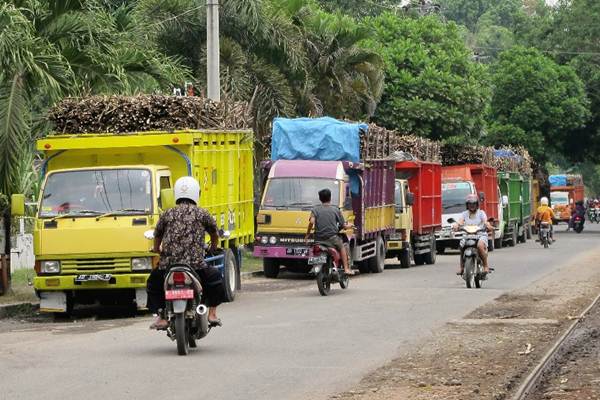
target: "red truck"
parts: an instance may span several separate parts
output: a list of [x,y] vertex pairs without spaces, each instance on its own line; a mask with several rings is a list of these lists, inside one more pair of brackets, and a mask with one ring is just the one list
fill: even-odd
[[408,268],[412,257],[416,265],[429,264],[434,264],[436,259],[436,232],[442,228],[442,196],[441,189],[442,167],[439,163],[412,160],[395,162],[396,174],[395,199],[396,208],[395,231],[388,239],[388,257],[397,257],[402,268]]
[[500,225],[502,221],[501,215],[502,211],[499,200],[499,188],[496,168],[483,164],[466,164],[462,165],[444,166],[442,172],[443,229],[439,234],[437,240],[437,251],[443,253],[447,247],[457,249],[462,233],[452,231],[451,224],[447,221],[451,218],[457,220],[465,209],[465,201],[468,194],[478,194],[481,209],[487,214],[488,218],[493,218],[496,229],[494,238],[490,238],[489,248],[494,249],[494,239],[501,239],[502,231]]

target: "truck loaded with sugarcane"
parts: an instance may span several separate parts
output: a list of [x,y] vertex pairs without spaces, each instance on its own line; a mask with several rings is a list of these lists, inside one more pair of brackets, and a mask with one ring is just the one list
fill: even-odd
[[[76,303],[121,304],[146,308],[146,284],[151,270],[156,267],[157,259],[143,233],[155,227],[162,212],[174,206],[172,186],[179,177],[192,176],[201,183],[201,206],[211,213],[219,228],[231,234],[219,244],[225,249],[219,264],[229,301],[233,300],[240,285],[241,247],[253,241],[253,133],[238,119],[223,120],[218,114],[228,115],[221,107],[196,98],[161,96],[143,96],[134,98],[123,97],[89,98],[82,101],[66,100],[51,113],[56,132],[37,141],[37,149],[43,157],[40,176],[42,181],[34,224],[35,275],[33,286],[41,301],[40,311],[68,314]],[[12,202],[13,216],[25,213],[23,196],[15,195]]]

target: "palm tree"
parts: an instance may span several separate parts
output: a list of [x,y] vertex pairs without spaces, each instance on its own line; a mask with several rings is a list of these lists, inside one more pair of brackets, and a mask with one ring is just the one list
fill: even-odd
[[128,94],[158,90],[176,82],[180,83],[187,75],[186,69],[180,67],[177,61],[165,55],[147,41],[142,26],[149,26],[144,21],[136,20],[128,5],[110,6],[103,1],[65,0],[9,0],[0,4],[0,192],[6,194],[26,190],[30,169],[22,164],[33,151],[32,139],[46,132],[48,128],[43,117],[45,110],[56,101],[65,95],[102,94],[120,93]]
[[319,98],[323,105],[323,112],[330,115],[351,119],[372,118],[383,91],[384,75],[384,61],[378,53],[363,46],[361,42],[369,38],[370,32],[367,28],[350,17],[339,14],[333,15],[317,11],[306,17],[302,22],[306,38],[306,47],[310,62],[311,69],[310,74],[315,83],[314,93]]

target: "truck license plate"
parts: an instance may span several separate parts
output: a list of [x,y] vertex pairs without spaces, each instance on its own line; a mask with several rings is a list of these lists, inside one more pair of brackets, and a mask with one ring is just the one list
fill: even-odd
[[193,289],[183,289],[181,290],[167,290],[165,293],[165,299],[168,300],[194,299],[194,293]]
[[107,282],[112,278],[112,274],[81,274],[83,275],[78,275],[75,279],[76,282],[100,281]]
[[314,257],[310,257],[308,260],[308,264],[311,265],[318,265],[325,264],[327,260],[327,259],[325,255],[321,255],[321,256]]
[[290,248],[286,249],[286,255],[299,256],[307,257],[309,254],[309,249],[307,248]]

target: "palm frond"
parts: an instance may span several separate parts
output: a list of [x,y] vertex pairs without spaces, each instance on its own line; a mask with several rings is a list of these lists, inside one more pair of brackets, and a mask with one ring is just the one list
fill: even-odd
[[28,116],[30,115],[27,103],[26,95],[23,87],[22,74],[16,73],[11,80],[0,86],[0,192],[9,195],[15,192],[15,180],[17,176],[16,166],[22,157],[27,136],[29,132],[30,122]]

